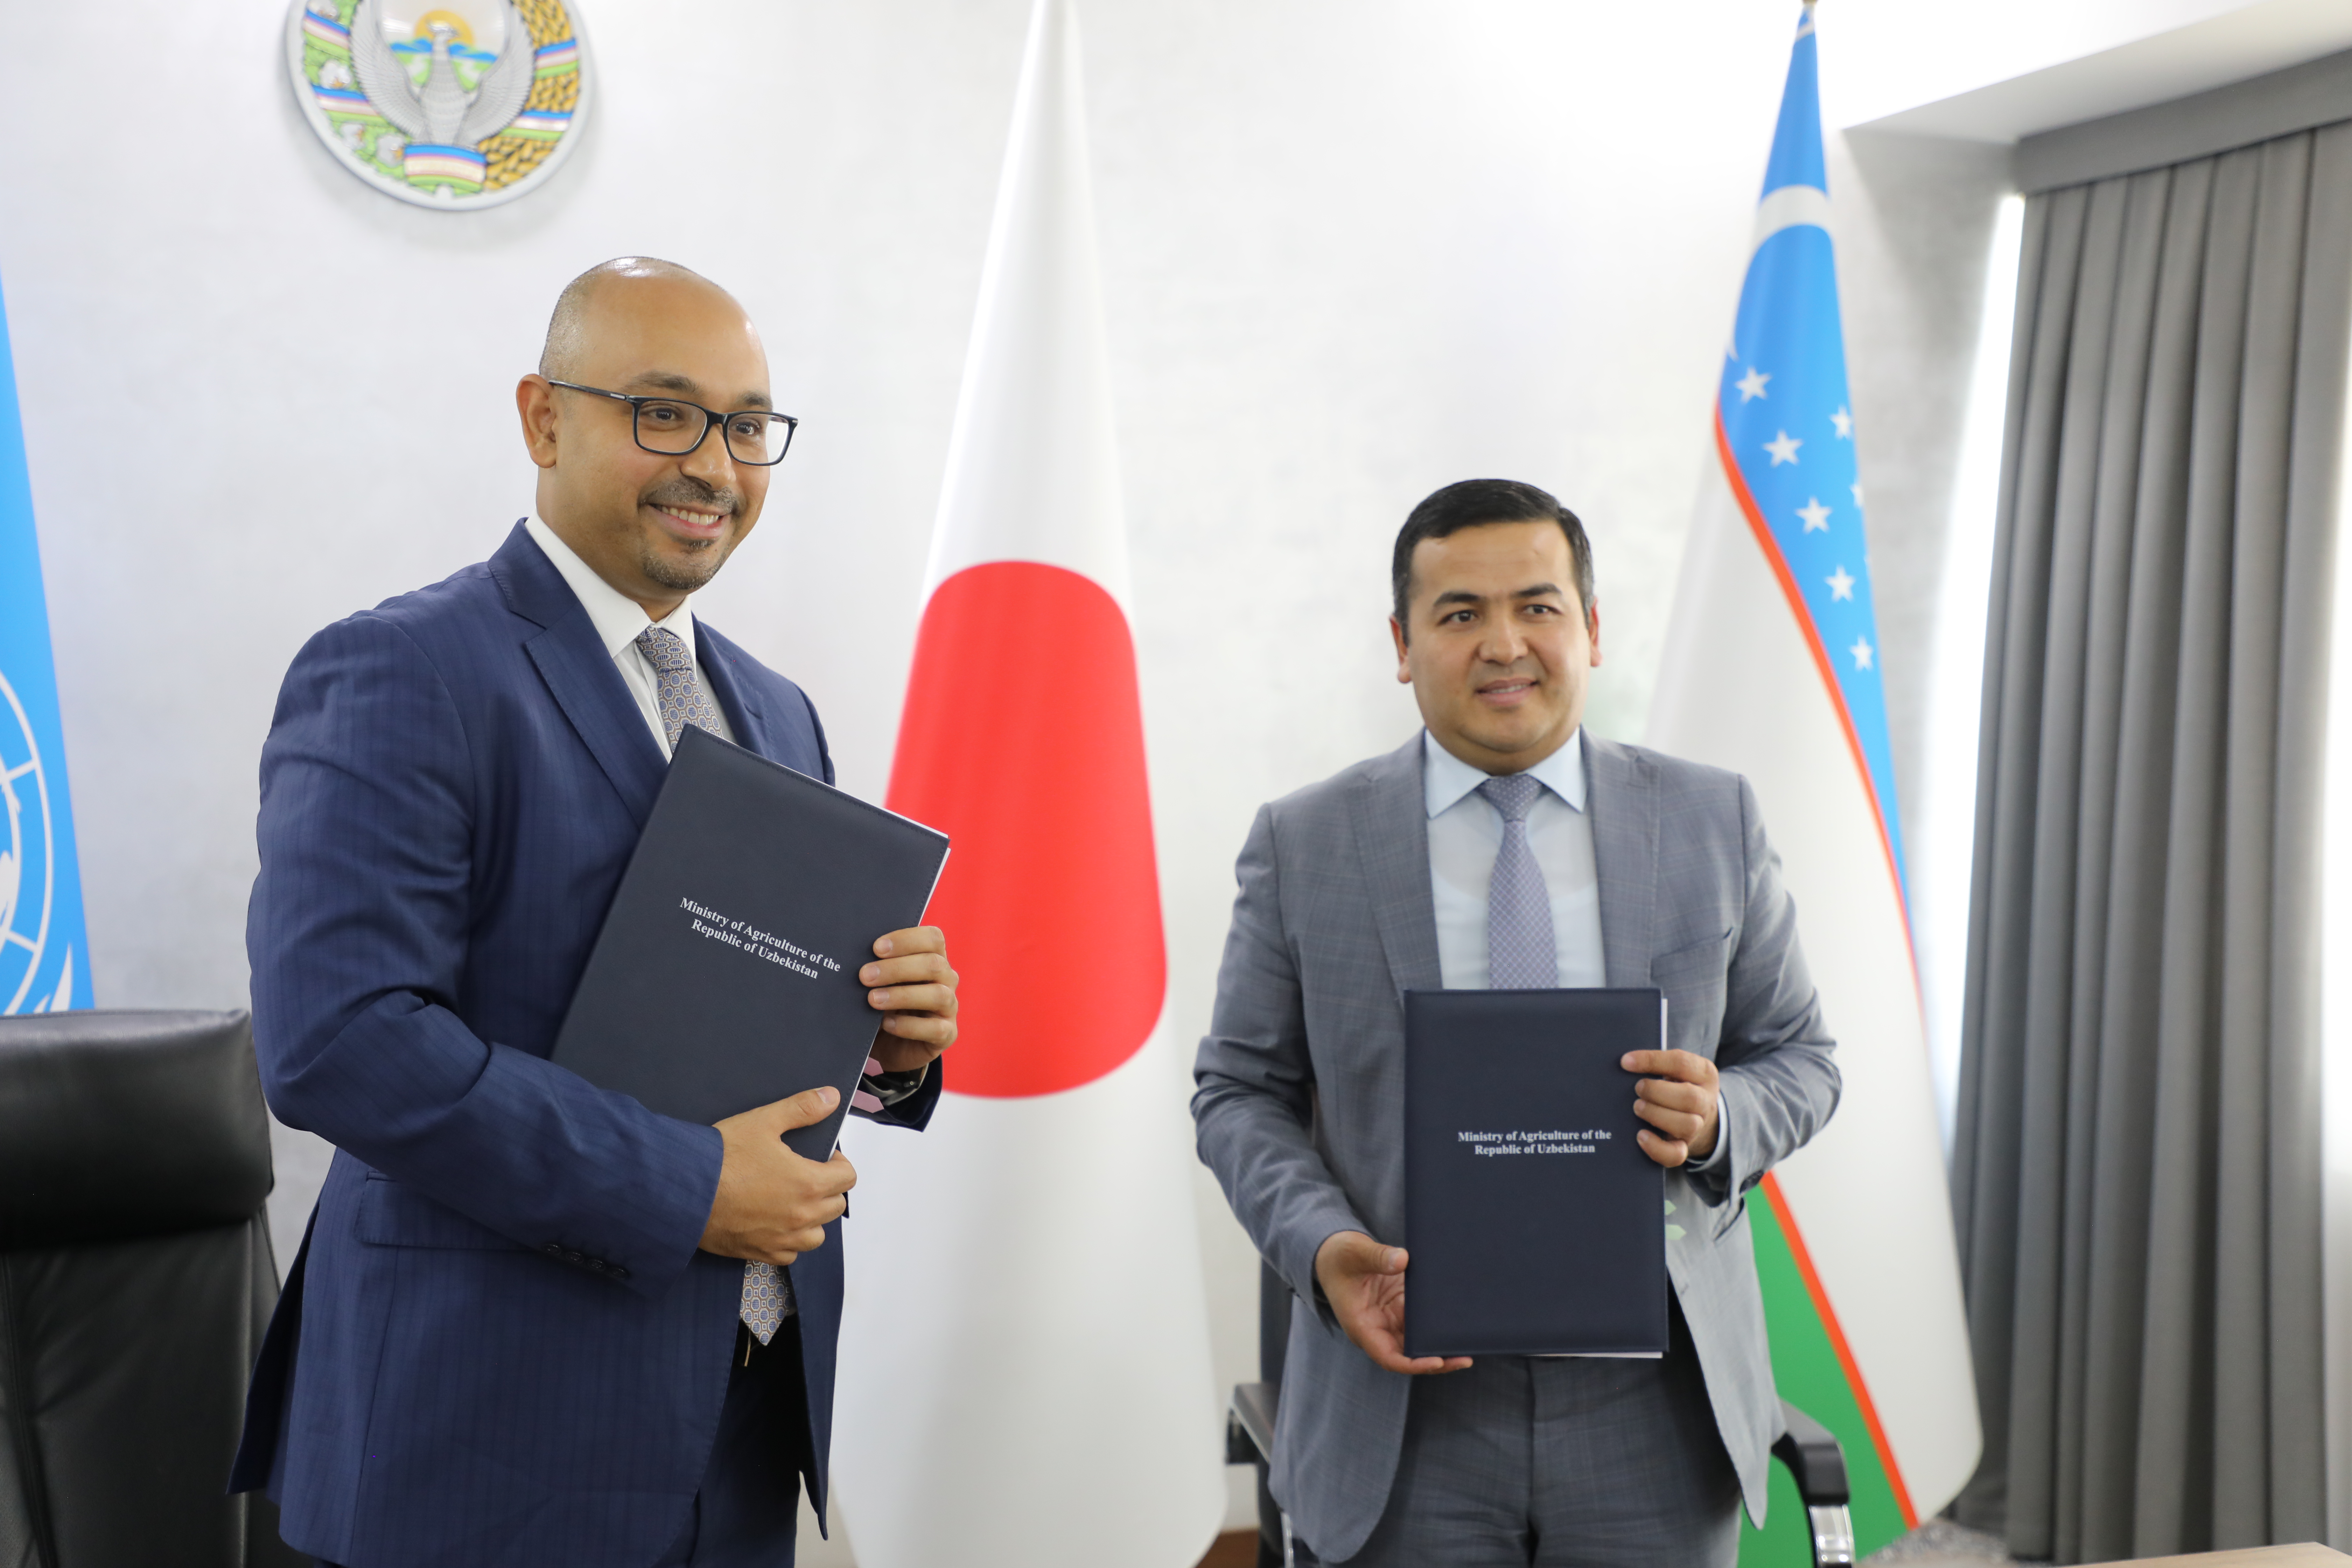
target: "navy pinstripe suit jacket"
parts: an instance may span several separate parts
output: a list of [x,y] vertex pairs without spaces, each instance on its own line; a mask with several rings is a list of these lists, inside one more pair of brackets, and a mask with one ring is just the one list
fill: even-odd
[[[355,1568],[648,1563],[682,1533],[712,1448],[734,1349],[741,1263],[698,1252],[722,1160],[718,1131],[656,1115],[544,1059],[667,765],[583,605],[520,525],[490,560],[320,631],[289,669],[261,762],[260,867],[247,921],[256,1041],[268,1100],[281,1121],[322,1134],[339,1151],[263,1345],[232,1488],[268,1487],[289,1545]],[[803,692],[699,623],[698,654],[740,744],[800,772],[832,779],[823,732]],[[844,1268],[839,1224],[791,1269],[807,1380],[811,1497],[822,1511]],[[937,1100],[940,1073],[881,1119],[920,1127]]]

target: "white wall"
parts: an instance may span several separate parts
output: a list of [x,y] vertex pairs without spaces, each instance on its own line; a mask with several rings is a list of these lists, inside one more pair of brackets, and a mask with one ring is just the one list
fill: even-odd
[[[698,609],[814,693],[850,789],[882,790],[1024,17],[1022,0],[585,0],[602,99],[574,160],[542,193],[486,214],[443,215],[392,203],[333,165],[289,100],[278,5],[127,4],[14,8],[0,77],[0,249],[55,634],[100,1001],[107,1005],[241,1005],[256,754],[285,663],[320,624],[484,556],[531,496],[509,401],[562,281],[608,254],[646,250],[699,268],[738,291],[767,331],[781,405],[806,420],[761,530]],[[1255,805],[1402,739],[1414,721],[1383,651],[1386,544],[1411,502],[1442,481],[1499,473],[1553,487],[1591,524],[1607,619],[1595,729],[1639,735],[1796,6],[1733,0],[1675,6],[1418,0],[1083,0],[1102,235],[1137,565],[1137,609],[1179,1028],[1204,1025],[1240,837]],[[1916,759],[1934,582],[1999,156],[1913,142],[1837,153],[1833,172],[1899,766]],[[1917,79],[1952,32],[1999,32],[1957,1],[1850,0],[1857,49],[1840,54],[1841,6],[1824,8],[1824,70],[1869,76],[1877,113]],[[1202,1177],[1220,1376],[1252,1374],[1255,1261]],[[278,1233],[289,1247],[319,1178],[315,1152],[283,1144]],[[2084,2],[2042,14],[2116,39],[2128,7]],[[719,137],[764,143],[772,174],[730,182]]]

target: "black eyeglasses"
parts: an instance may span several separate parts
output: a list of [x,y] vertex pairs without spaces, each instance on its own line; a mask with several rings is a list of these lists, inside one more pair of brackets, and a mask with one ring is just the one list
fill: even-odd
[[760,410],[740,410],[723,414],[672,397],[632,395],[552,379],[549,384],[625,403],[633,407],[635,440],[641,448],[661,455],[682,456],[698,449],[715,421],[724,426],[723,439],[732,458],[748,466],[773,466],[785,457],[798,423],[793,416]]

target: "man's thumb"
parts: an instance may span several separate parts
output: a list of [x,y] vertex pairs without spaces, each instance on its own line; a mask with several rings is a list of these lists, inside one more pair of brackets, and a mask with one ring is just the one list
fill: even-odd
[[774,1104],[780,1113],[783,1130],[788,1131],[817,1124],[833,1113],[839,1101],[838,1091],[830,1086],[823,1086],[802,1092]]

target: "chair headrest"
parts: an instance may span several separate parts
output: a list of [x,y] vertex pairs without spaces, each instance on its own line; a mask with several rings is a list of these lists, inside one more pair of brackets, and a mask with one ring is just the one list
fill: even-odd
[[240,1222],[259,1210],[272,1185],[268,1122],[257,1077],[247,1015],[243,1012],[99,1010],[0,1018],[0,1247],[50,1246],[167,1233]]

